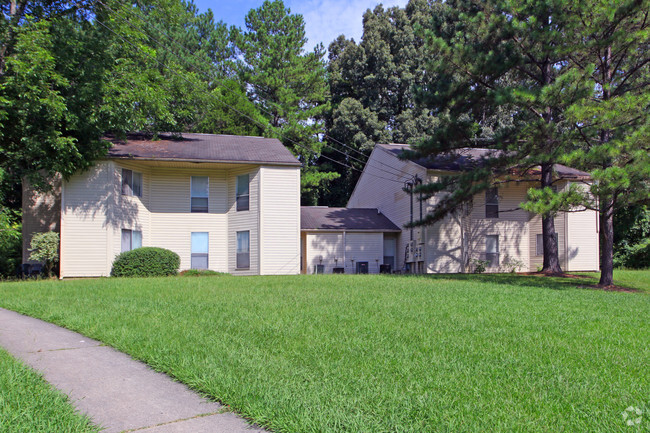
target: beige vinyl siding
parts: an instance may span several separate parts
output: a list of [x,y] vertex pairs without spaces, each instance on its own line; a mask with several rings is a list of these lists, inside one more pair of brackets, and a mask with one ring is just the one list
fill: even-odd
[[457,215],[451,215],[425,229],[426,237],[426,245],[424,255],[426,266],[426,272],[431,273],[457,273],[463,271],[463,246],[460,220],[461,216]]
[[[112,212],[116,215],[117,219],[120,223],[114,225],[110,232],[112,232],[112,244],[113,250],[109,258],[112,263],[117,255],[121,253],[121,230],[125,229],[141,231],[142,235],[143,246],[151,246],[151,214],[149,205],[151,193],[151,174],[149,169],[143,167],[137,163],[129,162],[116,161],[111,168],[113,181],[115,182],[115,187],[117,194],[117,198]],[[128,169],[142,174],[142,197],[122,195],[122,169]]]
[[264,275],[283,274],[298,274],[300,270],[300,169],[296,167],[261,167],[259,172],[260,182],[260,248],[259,252],[260,260],[260,274]]
[[56,176],[51,182],[52,190],[44,193],[39,192],[32,188],[30,184],[25,180],[23,181],[22,194],[22,231],[23,235],[22,256],[23,263],[37,263],[29,259],[30,254],[29,250],[33,234],[51,231],[60,232],[61,196],[61,180],[60,176]]
[[121,212],[115,212],[118,198],[114,176],[115,166],[112,162],[101,161],[87,171],[72,176],[69,181],[64,183],[62,190],[61,234],[61,256],[60,265],[62,277],[109,276],[112,262],[109,258],[113,252],[113,230],[120,227],[123,221]]
[[[313,274],[318,264],[324,264],[324,273],[332,273],[334,267],[343,267],[344,261],[344,255],[343,232],[322,233],[313,232],[305,234],[305,248],[306,266],[305,273],[309,274]],[[319,260],[322,256],[322,262]]]
[[499,218],[485,218],[485,192],[475,195],[472,201],[468,231],[465,235],[468,242],[470,260],[478,259],[485,260],[486,235],[499,235],[499,267],[488,267],[488,271],[497,272],[509,270],[508,264],[519,262],[523,265],[517,269],[521,271],[528,271],[530,262],[529,255],[529,241],[530,237],[528,223],[531,217],[528,212],[520,208],[520,204],[526,200],[527,189],[531,187],[532,183],[514,183],[506,184],[498,188],[499,200]]
[[[209,250],[208,263],[209,269],[221,272],[228,272],[228,236],[227,232],[228,222],[227,212],[228,206],[228,192],[227,171],[222,169],[184,168],[170,168],[152,167],[150,173],[148,187],[150,191],[149,205],[150,213],[150,230],[143,232],[143,246],[153,246],[169,249],[179,254],[181,261],[180,270],[191,269],[191,232],[207,232],[209,237]],[[208,213],[192,213],[190,196],[191,176],[208,176],[209,183]]]
[[[260,271],[259,265],[260,261],[259,234],[259,211],[260,172],[259,167],[245,167],[229,170],[227,176],[227,186],[228,192],[227,196],[228,222],[227,228],[228,250],[228,271],[234,275],[258,275]],[[237,238],[235,233],[239,231],[249,231],[250,248],[250,269],[236,269]],[[236,180],[237,176],[243,174],[249,174],[249,211],[236,211]],[[296,255],[298,252],[298,246],[296,246]]]
[[[581,212],[569,212],[565,214],[567,225],[567,271],[590,271],[599,269],[599,229],[598,212],[591,210],[585,210]],[[581,186],[586,189],[587,185]]]
[[[410,196],[403,191],[405,181],[411,179],[416,174],[424,179],[426,175],[426,169],[410,161],[402,161],[388,151],[376,145],[369,158],[366,166],[348,202],[348,208],[377,208],[395,224],[402,229],[410,220]],[[404,255],[409,236],[408,230],[403,230],[397,241],[396,269],[401,269],[404,263]],[[417,220],[419,216],[419,202],[414,199],[414,219]]]
[[357,262],[368,262],[368,267],[369,273],[378,273],[379,269],[378,265],[383,263],[383,233],[353,233],[347,232],[345,235],[345,273],[356,273]]

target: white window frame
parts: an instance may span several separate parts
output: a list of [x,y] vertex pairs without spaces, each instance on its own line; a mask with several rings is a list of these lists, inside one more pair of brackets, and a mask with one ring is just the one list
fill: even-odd
[[[209,269],[209,253],[210,239],[209,232],[191,232],[190,241],[191,245],[190,246],[191,257],[190,264],[191,269]],[[206,252],[194,252],[195,250],[194,239],[195,235],[205,235],[207,239],[206,244]],[[194,259],[202,259],[205,258],[205,267],[196,267]]]
[[[246,211],[250,211],[250,174],[243,174],[236,177],[236,182],[235,189],[236,195],[235,199],[236,203],[236,212]],[[243,179],[246,178],[246,194],[239,194],[240,179]],[[239,207],[241,202],[241,208]],[[245,202],[245,207],[243,206]],[[244,201],[243,199],[247,199]]]
[[[190,183],[190,213],[209,213],[209,204],[210,200],[209,199],[210,183],[209,176],[191,176]],[[193,186],[196,178],[203,178],[207,179],[207,189],[206,196],[193,196]],[[193,204],[194,199],[205,199],[206,204],[205,208],[197,206],[196,209]]]
[[[121,232],[121,252],[132,251],[130,250],[136,249],[142,247],[142,230],[122,229]],[[125,248],[124,239],[128,233],[129,241],[128,248]],[[139,246],[134,247],[134,239],[139,239]]]
[[[495,218],[499,218],[499,199],[498,188],[494,187],[486,190],[485,193],[485,218],[489,218],[491,219]],[[496,207],[496,216],[495,216],[488,212],[488,207]],[[488,196],[492,196],[494,199],[494,201],[488,201]],[[494,212],[494,210],[491,211]]]
[[[486,235],[485,242],[485,259],[489,262],[488,267],[498,267],[500,264],[500,255],[499,234],[495,235]],[[495,239],[496,251],[488,251],[488,243],[489,239]]]
[[[141,172],[134,171],[130,169],[122,168],[121,175],[121,194],[127,196],[142,197],[143,183],[143,176]],[[130,177],[130,181],[126,183],[127,173]],[[137,179],[139,186],[136,191],[135,185]]]
[[[240,270],[250,269],[250,230],[245,230],[243,231],[236,231],[236,269],[242,269]],[[244,233],[247,233],[248,240],[247,251],[240,250],[239,236]],[[248,255],[246,262],[248,263],[241,263],[239,258],[244,259],[244,255]]]

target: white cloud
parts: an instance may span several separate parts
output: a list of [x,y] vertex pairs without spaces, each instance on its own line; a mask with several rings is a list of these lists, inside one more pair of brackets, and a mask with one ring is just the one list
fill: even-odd
[[289,0],[284,3],[289,7],[293,13],[298,13],[304,15],[306,35],[308,39],[306,49],[310,49],[321,41],[326,48],[337,37],[342,34],[359,42],[362,34],[362,25],[363,15],[367,9],[373,9],[378,4],[382,3],[385,8],[396,6],[404,7],[408,0],[387,0],[383,2],[376,0]]

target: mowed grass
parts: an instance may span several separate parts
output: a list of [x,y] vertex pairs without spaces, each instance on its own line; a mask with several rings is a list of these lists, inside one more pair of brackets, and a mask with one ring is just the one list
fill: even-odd
[[0,349],[0,432],[23,433],[41,432],[45,433],[58,432],[99,432],[99,428],[91,424],[87,417],[77,413],[69,403],[66,397],[54,389],[38,374],[30,368],[12,357],[6,352]]
[[[555,284],[540,277],[486,276],[423,277],[311,275],[284,277],[221,277],[137,279],[98,279],[0,284],[0,305],[68,327],[110,344],[233,408],[263,426],[281,432],[474,432],[497,431],[544,432],[629,432],[620,414],[629,406],[650,409],[650,298],[646,293],[625,293],[583,289],[583,279]],[[649,429],[650,413],[639,427]],[[641,271],[638,280],[648,276]]]

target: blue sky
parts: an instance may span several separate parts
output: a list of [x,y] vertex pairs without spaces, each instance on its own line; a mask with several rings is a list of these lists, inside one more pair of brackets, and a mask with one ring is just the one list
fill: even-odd
[[[362,15],[368,8],[372,9],[381,2],[385,7],[406,5],[407,0],[386,0],[382,2],[377,0],[285,0],[285,6],[290,8],[293,13],[299,13],[303,15],[306,23],[306,35],[309,40],[306,48],[310,49],[319,42],[323,42],[326,48],[339,34],[345,34],[348,38],[353,37],[358,43],[362,33]],[[204,13],[209,7],[213,11],[216,21],[222,20],[228,24],[244,27],[244,17],[250,9],[259,7],[264,0],[193,0],[200,10]]]

